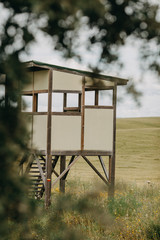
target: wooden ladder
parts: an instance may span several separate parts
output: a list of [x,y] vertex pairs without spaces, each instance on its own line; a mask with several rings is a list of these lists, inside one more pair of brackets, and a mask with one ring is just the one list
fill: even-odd
[[33,160],[28,168],[28,175],[31,183],[29,191],[29,194],[30,196],[35,198],[36,199],[41,199],[45,190],[45,164],[46,162],[44,157],[42,156],[38,156],[38,157],[34,155]]

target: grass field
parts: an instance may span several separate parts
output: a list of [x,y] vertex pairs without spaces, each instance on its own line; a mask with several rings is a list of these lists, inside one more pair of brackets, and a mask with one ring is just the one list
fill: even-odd
[[[91,168],[81,158],[74,166],[68,176],[66,187],[66,194],[60,194],[57,185],[52,192],[52,204],[47,212],[44,208],[44,199],[35,202],[37,211],[33,217],[29,221],[24,224],[19,223],[10,223],[10,231],[8,239],[13,240],[160,240],[160,118],[137,118],[133,119],[117,119],[117,147],[116,180],[115,197],[109,200],[106,188],[102,182],[95,174]],[[91,160],[96,167],[100,170],[100,164],[97,158],[92,157]],[[56,170],[59,171],[59,165]],[[106,162],[108,158],[104,158]],[[146,181],[152,181],[149,183]]]
[[119,180],[135,181],[137,183],[146,183],[147,180],[154,182],[160,181],[160,118],[146,118],[124,119],[117,119],[117,150],[116,173],[116,179]]
[[[149,181],[154,182],[160,182],[160,117],[154,117],[152,118],[137,118],[121,119],[117,119],[117,136],[116,140],[117,144],[116,149],[116,182],[122,181],[133,182],[137,184],[145,184]],[[101,181],[99,178],[83,159],[79,159],[77,163],[73,166],[68,176],[68,180],[77,180],[89,182],[89,181],[94,182]],[[91,161],[102,174],[103,174],[99,160],[95,157],[90,157]],[[105,163],[108,164],[108,157],[104,157]],[[59,171],[59,166],[57,166],[57,171]]]

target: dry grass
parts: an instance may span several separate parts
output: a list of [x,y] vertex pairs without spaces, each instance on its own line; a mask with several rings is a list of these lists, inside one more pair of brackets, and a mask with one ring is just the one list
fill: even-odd
[[137,183],[145,183],[148,181],[156,182],[160,181],[160,173],[159,175],[160,169],[160,118],[146,118],[124,119],[117,119],[117,157],[116,172],[117,180],[121,179],[129,181],[134,181]]

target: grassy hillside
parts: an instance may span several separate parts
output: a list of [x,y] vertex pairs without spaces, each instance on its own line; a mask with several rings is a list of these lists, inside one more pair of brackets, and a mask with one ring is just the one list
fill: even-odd
[[[117,139],[116,162],[116,181],[131,181],[137,183],[145,183],[149,181],[155,182],[160,181],[160,117],[155,117],[153,118],[139,118],[121,119],[117,119]],[[72,179],[84,181],[101,181],[93,171],[87,164],[83,159],[80,159],[73,167],[68,176],[68,180]],[[89,159],[91,159],[93,164],[100,170],[102,174],[101,166],[98,158],[93,157]],[[108,163],[108,157],[104,157],[105,162]],[[59,165],[56,170],[59,171]]]
[[148,181],[160,181],[160,118],[143,118],[121,119],[117,119],[117,152],[116,173],[117,179],[123,179],[129,181],[136,181],[136,183],[143,183]]

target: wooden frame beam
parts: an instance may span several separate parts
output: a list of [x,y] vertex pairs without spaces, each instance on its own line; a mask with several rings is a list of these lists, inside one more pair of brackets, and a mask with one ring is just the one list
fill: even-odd
[[[66,156],[64,155],[60,157],[60,174],[63,173],[64,169],[65,171],[66,165]],[[65,192],[65,179],[62,177],[60,180],[59,186],[60,192],[66,193]]]
[[95,106],[98,106],[98,102],[99,92],[98,90],[95,90]]
[[52,170],[53,172],[56,176],[57,177],[59,177],[59,175],[54,169]]
[[115,167],[116,155],[115,157],[116,151],[116,110],[117,94],[117,84],[115,81],[114,86],[113,93],[113,97],[112,101],[114,109],[113,114],[113,152],[112,156],[109,160],[110,169],[109,170],[110,178],[109,176],[110,181],[109,194],[108,192],[109,196],[110,197],[114,197],[115,180]]
[[56,177],[58,178],[53,182],[52,186],[56,186],[54,185],[65,175],[68,171],[77,161],[81,156],[79,156],[81,155],[77,156],[69,166],[58,176],[60,177]]
[[84,118],[85,104],[85,77],[83,77],[82,82],[82,89],[81,104],[81,151],[83,151],[84,147]]
[[99,159],[103,170],[106,177],[107,181],[109,181],[109,179],[106,167],[103,160],[101,156],[98,156]]
[[103,181],[106,185],[109,185],[108,181],[104,178],[101,174],[95,167],[88,159],[88,158],[85,157],[87,156],[82,156],[84,159],[88,164],[96,173]]
[[51,123],[52,117],[51,113],[52,109],[52,69],[49,70],[48,88],[48,111],[47,128],[47,146],[46,163],[46,182],[45,187],[46,185],[45,192],[45,207],[48,208],[50,206],[51,202],[51,180],[52,166],[52,162],[51,145]]
[[[70,170],[70,168],[63,177],[64,181],[66,179],[68,174]],[[72,156],[68,165],[69,166],[73,161],[75,157],[76,156]]]
[[35,158],[40,174],[45,188],[46,182],[45,181],[45,177],[40,163],[38,157],[34,155],[34,159]]

